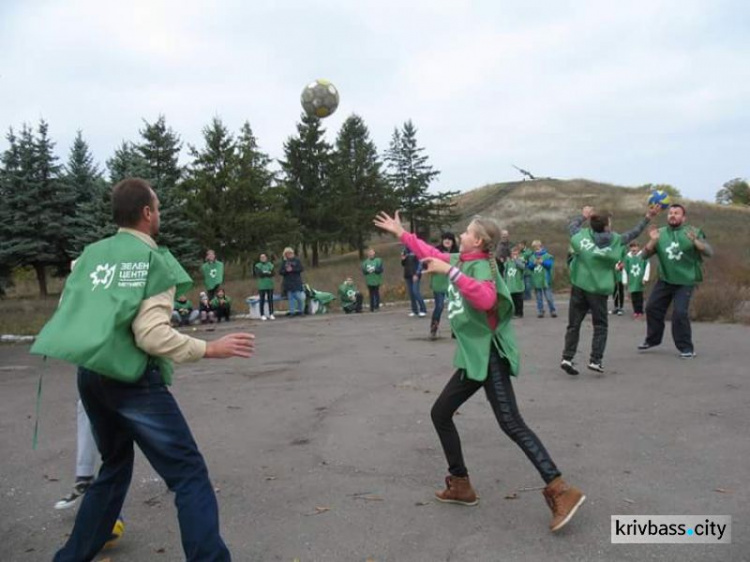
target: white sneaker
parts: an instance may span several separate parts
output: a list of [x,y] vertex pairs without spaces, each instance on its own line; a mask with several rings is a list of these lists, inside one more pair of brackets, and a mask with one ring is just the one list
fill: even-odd
[[421,317],[425,317],[426,315],[426,313],[424,312],[419,312],[418,316]]
[[409,312],[409,317],[415,317],[416,315],[415,313],[411,312],[410,314]]
[[261,318],[262,321],[266,321],[267,319],[268,318],[264,315],[262,315]]
[[272,314],[267,317],[271,320],[275,320],[275,316]]

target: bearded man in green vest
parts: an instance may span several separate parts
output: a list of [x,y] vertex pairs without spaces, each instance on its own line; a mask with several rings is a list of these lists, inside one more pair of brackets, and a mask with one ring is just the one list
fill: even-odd
[[[602,362],[608,335],[608,320],[607,305],[608,297],[614,292],[615,278],[613,274],[615,265],[624,258],[627,244],[638,237],[652,219],[660,210],[659,205],[650,208],[643,219],[632,229],[622,234],[611,231],[611,215],[606,211],[595,212],[592,206],[584,206],[580,216],[573,219],[569,226],[571,238],[569,251],[570,255],[571,294],[569,308],[569,317],[561,363],[561,368],[570,375],[577,375],[579,372],[573,362],[578,346],[581,324],[589,310],[592,314],[593,328],[593,336],[588,369],[598,372],[604,372]],[[588,219],[590,228],[581,227]]]
[[673,307],[672,320],[672,337],[682,359],[689,359],[695,357],[689,313],[689,305],[694,287],[702,281],[702,257],[712,257],[713,250],[706,240],[703,231],[698,228],[686,225],[686,210],[681,204],[673,204],[669,207],[667,220],[668,226],[657,229],[653,228],[649,233],[650,239],[642,252],[645,259],[656,254],[659,262],[659,279],[650,295],[646,308],[647,328],[646,340],[637,349],[644,350],[660,345],[663,337],[666,313],[671,302]]
[[157,247],[153,239],[159,232],[159,200],[147,181],[132,177],[117,184],[112,191],[113,218],[119,229],[115,235],[86,247],[67,280],[58,308],[38,337],[30,352],[62,359],[78,365],[78,390],[103,461],[98,476],[85,494],[72,532],[63,548],[54,557],[55,562],[91,561],[108,539],[123,504],[132,477],[135,442],[175,496],[183,548],[187,560],[230,561],[230,554],[220,535],[217,500],[204,461],[178,405],[166,386],[171,383],[172,362],[196,361],[203,358],[251,357],[254,347],[252,334],[236,333],[208,343],[177,332],[170,326],[171,303],[193,285],[188,275],[167,249]]

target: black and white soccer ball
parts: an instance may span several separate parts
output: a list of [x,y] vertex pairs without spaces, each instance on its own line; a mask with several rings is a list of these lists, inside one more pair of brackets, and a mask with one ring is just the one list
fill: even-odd
[[320,118],[324,118],[329,116],[334,113],[338,106],[339,102],[339,94],[337,89],[329,80],[319,79],[305,86],[302,92],[301,97],[301,103],[304,110],[309,116],[314,116]]

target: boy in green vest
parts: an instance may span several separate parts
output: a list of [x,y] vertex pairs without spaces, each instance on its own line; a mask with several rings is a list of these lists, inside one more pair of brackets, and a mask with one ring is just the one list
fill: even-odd
[[444,274],[449,276],[448,301],[448,315],[457,343],[453,364],[457,369],[433,406],[431,414],[449,465],[449,476],[445,477],[446,489],[435,493],[438,501],[471,506],[478,504],[479,498],[471,484],[462,454],[460,439],[453,420],[456,410],[480,388],[484,389],[501,429],[519,446],[534,465],[546,484],[543,494],[552,512],[551,531],[557,531],[567,524],[586,498],[581,491],[565,482],[541,441],[520,416],[511,381],[519,371],[519,353],[512,325],[513,306],[508,290],[500,275],[492,252],[500,236],[500,229],[494,221],[475,217],[460,238],[458,255],[443,253],[403,229],[398,212],[392,217],[382,211],[374,221],[375,226],[393,234],[424,263],[429,274]]
[[[607,304],[609,295],[614,293],[615,278],[614,273],[616,264],[624,257],[625,245],[639,236],[649,222],[660,210],[659,206],[652,207],[638,225],[629,231],[619,234],[611,231],[611,214],[605,210],[595,213],[592,206],[584,206],[580,216],[573,219],[569,225],[571,237],[570,247],[571,257],[570,265],[571,293],[569,308],[569,318],[565,336],[565,343],[560,366],[568,375],[577,375],[579,372],[573,362],[579,341],[581,325],[587,313],[591,311],[593,324],[593,334],[590,358],[588,365],[589,369],[600,373],[604,372],[602,361],[608,334],[608,321]],[[589,228],[582,228],[584,221],[589,221]]]
[[339,286],[338,291],[339,298],[344,312],[348,314],[353,312],[358,313],[362,313],[363,295],[357,290],[352,277],[347,277],[343,283]]
[[72,531],[64,547],[55,555],[55,562],[92,560],[108,539],[123,504],[132,477],[135,442],[175,496],[184,553],[189,560],[230,560],[230,555],[220,535],[216,497],[204,461],[177,403],[166,386],[171,383],[172,361],[196,361],[202,358],[251,357],[254,347],[252,334],[234,333],[209,343],[177,332],[169,323],[175,293],[182,294],[191,287],[191,279],[173,256],[153,241],[159,230],[159,200],[147,181],[131,177],[117,184],[112,191],[113,218],[120,228],[115,235],[86,247],[67,280],[58,308],[37,338],[30,352],[62,359],[78,365],[78,391],[91,425],[102,460],[99,474],[84,495]]
[[369,294],[370,312],[374,312],[378,310],[380,306],[380,294],[379,290],[382,283],[383,271],[384,271],[382,259],[376,256],[373,248],[367,249],[367,259],[362,262],[361,268],[364,275]]
[[215,314],[217,322],[220,323],[222,319],[229,321],[231,317],[231,298],[227,296],[223,288],[219,288],[216,292],[215,296],[211,301],[211,307]]
[[544,318],[544,300],[546,300],[552,318],[556,318],[557,314],[553,295],[552,284],[555,258],[544,248],[540,240],[534,240],[532,243],[532,253],[528,261],[527,266],[531,272],[531,283],[533,287],[537,302],[538,318]]
[[[269,261],[266,254],[262,253],[259,257],[259,261],[254,266],[254,271],[258,279],[258,289],[260,300],[259,306],[260,310],[261,320],[275,320],[274,311],[273,291],[274,287],[274,264]],[[268,317],[265,313],[265,306],[266,300],[268,303]]]
[[204,281],[204,285],[208,295],[209,300],[213,300],[218,287],[224,283],[224,267],[222,262],[217,260],[214,250],[208,249],[206,255],[206,261],[202,264],[201,269]]
[[[436,340],[441,318],[444,308],[445,299],[449,285],[449,281],[446,275],[438,274],[434,274],[430,276],[430,285],[433,292],[435,306],[432,316],[430,330],[430,340]],[[444,232],[441,236],[441,240],[437,247],[440,252],[446,254],[453,254],[458,253],[458,246],[456,242],[455,235],[451,232]]]
[[640,252],[640,246],[636,240],[629,243],[629,251],[624,260],[624,273],[633,308],[633,319],[639,319],[643,317],[643,294],[646,282],[648,282],[650,274],[650,265],[648,259],[644,259]]
[[640,351],[662,344],[666,313],[671,303],[673,307],[672,320],[672,337],[682,359],[690,359],[696,356],[693,343],[689,312],[689,305],[694,287],[702,281],[702,259],[713,255],[713,250],[706,240],[702,230],[686,224],[686,210],[681,204],[674,204],[669,207],[667,220],[669,225],[658,229],[652,228],[649,234],[651,238],[643,250],[643,257],[648,258],[656,253],[659,263],[659,279],[652,290],[646,307],[647,327],[647,334],[645,342],[637,347]]
[[520,253],[520,247],[517,246],[511,249],[510,258],[505,261],[504,278],[513,302],[514,308],[514,316],[517,318],[523,318],[524,275],[526,264]]
[[175,299],[172,316],[172,321],[175,326],[184,326],[192,324],[199,319],[199,311],[194,309],[191,301],[187,299],[187,295],[184,294]]

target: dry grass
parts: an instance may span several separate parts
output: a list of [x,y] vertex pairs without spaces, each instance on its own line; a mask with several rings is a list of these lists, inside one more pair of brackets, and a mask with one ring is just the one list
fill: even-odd
[[[562,290],[570,286],[566,258],[569,241],[568,222],[586,204],[614,212],[613,223],[615,231],[625,231],[636,225],[645,212],[646,190],[597,183],[586,180],[537,180],[488,185],[461,195],[456,199],[463,218],[452,229],[457,233],[461,232],[473,215],[479,214],[492,217],[511,232],[511,239],[515,241],[540,239],[556,258],[554,289]],[[695,319],[713,321],[750,322],[750,210],[682,200],[689,210],[689,222],[703,228],[717,255],[706,261],[706,281],[696,293],[693,302],[693,315]],[[15,286],[8,291],[9,298],[0,302],[0,333],[34,334],[54,310],[63,282],[59,279],[49,279],[49,289],[52,296],[45,300],[35,298],[38,290],[33,270],[23,270],[15,276]],[[320,269],[307,268],[302,278],[315,289],[336,293],[339,284],[348,276],[352,276],[364,294],[366,290],[356,253],[346,253],[322,259]],[[399,257],[400,246],[386,237],[373,239],[373,244],[385,265],[384,284],[381,290],[383,302],[406,299]],[[234,299],[236,312],[246,312],[245,298],[258,293],[256,280],[243,275],[240,265],[226,264],[226,291]],[[196,303],[201,288],[197,286],[188,296]],[[276,278],[276,292],[280,290],[281,278]],[[423,282],[423,295],[429,296],[427,285]],[[665,225],[665,217],[659,217],[656,224]],[[645,243],[647,234],[643,234],[640,242]]]

